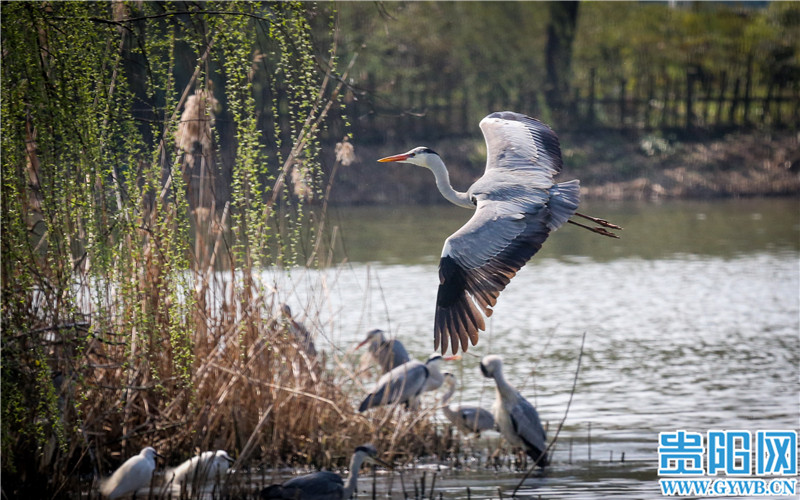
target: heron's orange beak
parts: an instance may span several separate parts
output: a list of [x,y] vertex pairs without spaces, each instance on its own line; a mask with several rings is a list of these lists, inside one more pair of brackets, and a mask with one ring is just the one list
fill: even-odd
[[365,339],[356,346],[354,350],[357,350],[369,342],[369,339]]
[[400,155],[396,155],[383,158],[376,160],[379,162],[393,162],[404,161],[408,159],[410,155],[406,154],[398,154]]

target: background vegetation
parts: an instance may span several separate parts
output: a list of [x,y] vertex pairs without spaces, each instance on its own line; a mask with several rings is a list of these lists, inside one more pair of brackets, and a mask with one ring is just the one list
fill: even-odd
[[[738,145],[766,158],[760,167],[780,174],[784,192],[797,193],[797,151],[800,7],[788,1],[763,4],[657,4],[501,2],[313,3],[187,2],[13,2],[2,5],[2,453],[3,493],[8,496],[54,497],[83,488],[75,483],[104,474],[145,445],[154,445],[174,463],[197,450],[225,448],[243,464],[303,463],[324,466],[343,464],[353,446],[368,440],[405,458],[443,450],[444,441],[429,419],[379,412],[369,418],[353,414],[350,394],[361,387],[347,358],[310,356],[295,340],[292,323],[279,315],[281,292],[259,278],[262,267],[326,264],[324,214],[331,192],[340,202],[431,201],[439,198],[426,175],[375,169],[373,159],[425,138],[466,166],[452,176],[456,185],[465,185],[483,168],[478,122],[489,110],[512,109],[543,118],[560,133],[567,162],[594,183],[626,181],[653,170],[651,159],[673,158],[687,139],[722,137],[723,151]],[[728,157],[712,149],[691,161],[724,163]],[[312,306],[301,313],[314,323]],[[777,148],[756,133],[776,138]]]

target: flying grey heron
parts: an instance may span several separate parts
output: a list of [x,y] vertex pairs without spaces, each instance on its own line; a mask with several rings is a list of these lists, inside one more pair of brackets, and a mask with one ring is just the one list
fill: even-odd
[[367,335],[365,339],[356,346],[356,350],[364,345],[369,343],[369,351],[373,358],[380,366],[384,374],[401,365],[409,361],[410,359],[408,354],[402,343],[396,339],[386,339],[383,331],[379,329],[372,329]]
[[437,353],[433,353],[425,363],[416,360],[412,360],[397,367],[382,376],[378,381],[373,391],[362,402],[359,407],[359,412],[363,412],[370,408],[397,403],[403,403],[410,408],[416,408],[418,404],[418,398],[422,393],[438,389],[442,384],[444,379],[440,369],[440,362],[458,359],[456,356],[444,358]]
[[495,355],[488,355],[483,358],[480,365],[480,369],[485,377],[494,379],[496,384],[496,399],[493,406],[493,412],[496,424],[504,438],[513,446],[521,448],[543,469],[548,463],[546,451],[546,432],[542,425],[537,411],[516,389],[505,380],[502,371],[502,357]]
[[325,500],[349,499],[356,489],[360,467],[365,462],[378,464],[391,468],[391,466],[377,457],[378,453],[374,446],[370,444],[365,444],[356,448],[349,465],[350,474],[346,482],[338,474],[328,471],[321,471],[291,479],[279,485],[271,485],[260,492],[260,499]]
[[444,384],[448,386],[448,390],[442,398],[442,410],[448,420],[454,425],[463,433],[468,435],[473,433],[479,436],[482,431],[495,429],[495,423],[494,416],[488,411],[477,406],[467,405],[463,405],[457,406],[454,410],[448,403],[456,391],[457,385],[456,377],[450,373],[444,373]]
[[282,313],[288,324],[288,328],[290,332],[295,338],[299,342],[300,346],[304,349],[308,356],[315,357],[317,354],[310,332],[299,322],[293,319],[292,312],[289,306],[285,303],[280,305]]
[[110,499],[115,499],[135,492],[150,485],[156,466],[156,457],[161,457],[153,447],[146,447],[141,450],[139,454],[132,457],[127,460],[108,478],[102,482],[100,489],[101,494]]
[[[579,180],[574,180],[555,184],[553,178],[561,171],[562,163],[559,141],[555,133],[545,124],[522,114],[507,111],[489,114],[480,123],[487,145],[487,161],[484,174],[464,192],[457,192],[450,184],[448,170],[439,155],[428,147],[417,147],[405,153],[383,158],[377,161],[410,163],[430,169],[434,174],[437,187],[445,199],[459,206],[477,210],[468,222],[445,241],[439,265],[439,287],[437,296],[434,329],[434,349],[447,350],[449,340],[454,354],[458,352],[458,343],[467,352],[469,342],[476,345],[479,331],[486,330],[483,315],[489,317],[500,293],[525,263],[540,249],[550,232],[569,222],[603,235],[617,237],[605,228],[622,229],[605,220],[577,213],[580,195]],[[592,227],[569,220],[574,215],[589,219],[600,226]]]
[[187,460],[167,473],[166,477],[171,479],[174,485],[179,485],[185,483],[190,486],[220,479],[225,477],[229,466],[234,460],[225,450],[218,450],[216,451],[206,451]]

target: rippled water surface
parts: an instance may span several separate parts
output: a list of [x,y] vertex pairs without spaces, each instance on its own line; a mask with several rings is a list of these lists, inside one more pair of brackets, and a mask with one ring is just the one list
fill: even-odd
[[[798,429],[800,362],[800,212],[797,199],[645,204],[594,204],[585,210],[624,225],[623,239],[611,240],[568,225],[552,235],[541,252],[515,277],[503,293],[480,341],[462,360],[447,367],[461,380],[460,400],[489,407],[494,397],[493,385],[478,372],[479,355],[503,354],[507,379],[535,404],[553,433],[567,408],[583,334],[585,338],[582,366],[569,412],[548,476],[529,479],[524,489],[543,498],[661,498],[656,471],[657,436],[660,431],[726,429]],[[301,271],[265,277],[293,290],[286,301],[319,304],[314,327],[321,345],[352,346],[371,328],[381,328],[402,339],[412,355],[425,359],[432,349],[432,323],[438,279],[436,267],[443,240],[469,217],[469,211],[444,206],[385,210],[341,209],[332,217],[344,239],[335,243],[336,253],[345,253],[349,262],[318,272]],[[443,472],[436,489],[448,498],[466,498],[466,485],[474,498],[497,496],[497,488],[513,488],[522,476],[474,471],[460,474]]]

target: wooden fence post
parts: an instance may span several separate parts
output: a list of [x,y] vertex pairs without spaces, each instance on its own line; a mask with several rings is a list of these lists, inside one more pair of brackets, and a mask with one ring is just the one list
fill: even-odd
[[690,130],[694,125],[695,119],[693,109],[693,95],[695,76],[695,70],[691,68],[686,71],[686,105],[685,128]]
[[744,107],[744,125],[746,126],[750,125],[750,120],[749,115],[750,111],[752,83],[753,57],[751,53],[748,57],[747,71],[745,84]]
[[590,81],[588,101],[587,121],[590,126],[594,125],[596,118],[595,109],[596,87],[596,68],[592,67],[590,70]]

